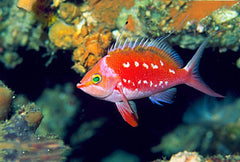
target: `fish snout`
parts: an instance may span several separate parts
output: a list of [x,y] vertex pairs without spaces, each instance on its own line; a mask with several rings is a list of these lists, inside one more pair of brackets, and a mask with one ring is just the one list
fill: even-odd
[[76,87],[80,89],[87,87],[92,84],[90,83],[92,82],[84,82],[80,81],[80,83],[77,83]]
[[84,87],[84,83],[83,85],[80,81],[80,83],[77,83],[76,87],[79,89],[82,89],[80,88]]

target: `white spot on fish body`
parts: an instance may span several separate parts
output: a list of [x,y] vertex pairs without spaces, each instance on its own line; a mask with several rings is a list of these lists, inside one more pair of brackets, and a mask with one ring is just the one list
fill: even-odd
[[160,87],[163,83],[163,81],[160,81],[159,84]]
[[135,84],[136,83],[132,82],[132,85],[135,86]]
[[151,67],[154,69],[158,69],[158,65],[156,65],[152,63],[151,62]]
[[160,59],[160,63],[162,67],[164,64]]
[[150,87],[152,87],[153,83],[154,82],[150,81]]
[[148,84],[148,81],[146,80],[143,81],[144,84]]
[[132,80],[128,80],[128,83],[132,82],[130,81]]
[[127,68],[130,67],[130,63],[128,61],[127,63],[123,63],[123,67]]
[[143,63],[143,68],[144,66],[147,70],[149,67],[146,63]]
[[126,83],[127,80],[126,79],[122,79],[124,80],[122,81]]
[[138,84],[141,84],[141,80],[140,81],[139,79]]
[[175,74],[175,71],[171,69],[169,69],[169,72],[173,74]]
[[136,67],[140,66],[138,65],[140,64],[136,61],[134,62]]
[[155,84],[154,87],[157,87],[159,85]]
[[168,85],[168,81],[165,81],[165,85],[167,86]]

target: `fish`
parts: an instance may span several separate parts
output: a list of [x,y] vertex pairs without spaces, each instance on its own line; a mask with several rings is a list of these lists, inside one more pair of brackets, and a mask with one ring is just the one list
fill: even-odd
[[208,85],[204,83],[199,74],[198,70],[200,59],[207,44],[211,36],[206,38],[197,50],[189,62],[183,67],[183,61],[173,48],[165,41],[166,37],[162,37],[154,39],[142,38],[132,39],[134,38],[121,39],[117,39],[116,43],[112,45],[107,54],[89,71],[86,74],[79,83],[75,86],[88,94],[97,98],[115,103],[115,105],[125,121],[133,127],[138,126],[138,116],[136,106],[133,100],[148,97],[154,104],[163,105],[163,103],[172,104],[176,91],[175,85],[185,84],[213,97],[224,97],[211,89]]

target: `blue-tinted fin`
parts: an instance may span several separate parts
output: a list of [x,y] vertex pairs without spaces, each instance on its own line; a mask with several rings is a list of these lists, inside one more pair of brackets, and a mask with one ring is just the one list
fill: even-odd
[[176,91],[176,88],[171,88],[167,90],[166,91],[160,92],[149,97],[149,98],[152,102],[153,104],[157,104],[161,106],[164,106],[159,102],[167,103],[169,104],[173,103],[173,98],[176,93],[177,89]]
[[173,50],[171,46],[170,46],[164,41],[162,41],[166,38],[165,37],[161,37],[159,38],[155,38],[157,39],[148,42],[146,46],[150,49],[150,48],[154,47],[161,50],[162,52],[159,53],[159,55],[166,59],[171,60],[180,68],[183,66],[183,62],[181,58],[175,51],[176,50]]

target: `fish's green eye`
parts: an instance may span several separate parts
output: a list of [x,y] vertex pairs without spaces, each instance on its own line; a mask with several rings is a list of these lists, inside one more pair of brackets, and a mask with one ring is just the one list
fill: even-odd
[[102,79],[101,75],[99,74],[94,74],[92,80],[93,83],[96,84],[100,83]]

